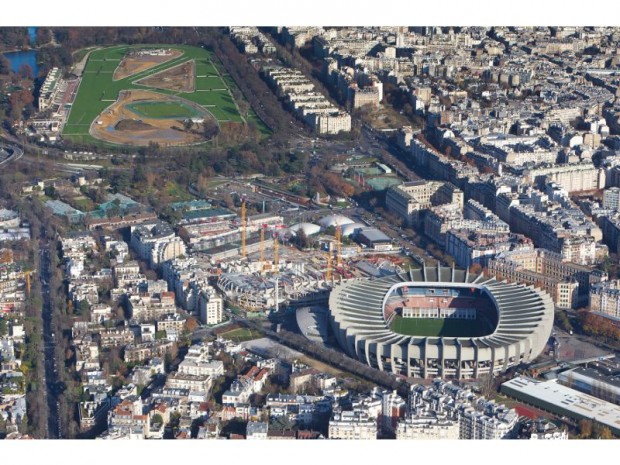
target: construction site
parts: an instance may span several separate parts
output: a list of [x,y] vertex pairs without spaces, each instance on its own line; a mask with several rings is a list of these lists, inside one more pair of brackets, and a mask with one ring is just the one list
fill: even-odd
[[[217,286],[228,298],[247,311],[259,312],[269,310],[277,310],[281,307],[301,307],[327,304],[329,293],[334,283],[353,278],[385,275],[409,269],[410,259],[397,253],[375,253],[349,241],[344,243],[343,227],[337,222],[347,218],[332,215],[319,221],[326,227],[305,228],[312,236],[312,246],[304,248],[292,246],[296,231],[303,230],[304,225],[294,225],[286,229],[281,222],[258,224],[255,216],[250,222],[246,215],[246,203],[243,199],[238,231],[240,235],[240,243],[230,244],[225,254],[220,255],[209,253],[217,276]],[[331,235],[332,228],[336,231]]]

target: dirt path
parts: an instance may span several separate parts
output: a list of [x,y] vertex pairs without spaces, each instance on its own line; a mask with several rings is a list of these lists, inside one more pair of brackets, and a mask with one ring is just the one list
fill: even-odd
[[71,71],[71,72],[77,76],[81,77],[83,74],[86,63],[91,52],[92,52],[99,49],[101,47],[95,47],[87,52],[80,62],[76,63],[73,67]]

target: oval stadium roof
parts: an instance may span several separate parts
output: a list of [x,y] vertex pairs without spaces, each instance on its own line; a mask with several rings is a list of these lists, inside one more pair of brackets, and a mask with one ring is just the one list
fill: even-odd
[[[554,313],[553,302],[548,294],[531,286],[509,283],[458,269],[438,266],[421,268],[380,278],[350,280],[336,286],[331,293],[329,303],[331,323],[339,343],[349,355],[377,368],[408,375],[439,376],[444,375],[444,359],[454,359],[456,367],[450,372],[461,377],[473,377],[490,369],[498,372],[510,366],[529,361],[538,356],[544,348],[551,333]],[[394,286],[402,287],[408,284],[419,287],[425,284],[434,287],[440,286],[444,288],[471,287],[483,289],[498,311],[498,324],[491,333],[480,337],[411,336],[394,332],[384,318],[383,307],[386,296]],[[442,367],[431,371],[427,362],[431,359]],[[463,362],[474,363],[473,368],[464,367]]]

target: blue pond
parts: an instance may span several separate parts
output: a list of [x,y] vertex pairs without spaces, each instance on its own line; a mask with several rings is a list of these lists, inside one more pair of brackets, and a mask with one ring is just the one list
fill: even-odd
[[29,65],[32,70],[33,77],[36,77],[38,74],[38,67],[36,59],[36,51],[32,50],[27,51],[22,51],[5,53],[4,57],[5,56],[9,62],[12,70],[17,73],[23,64]]
[[[18,72],[20,68],[24,63],[31,67],[33,76],[35,78],[38,74],[38,66],[36,60],[36,51],[32,50],[27,51],[9,52],[4,55],[10,63],[11,68],[14,72]],[[34,45],[38,27],[28,27],[28,34],[31,45]]]

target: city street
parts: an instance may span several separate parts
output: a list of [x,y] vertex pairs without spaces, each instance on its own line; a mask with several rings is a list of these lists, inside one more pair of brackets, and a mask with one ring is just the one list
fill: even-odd
[[41,288],[43,305],[42,309],[44,350],[45,378],[46,389],[43,395],[45,395],[48,407],[48,438],[62,438],[62,427],[59,412],[60,408],[58,398],[62,391],[59,381],[58,373],[59,365],[55,357],[55,349],[57,342],[57,338],[52,329],[52,318],[53,308],[50,300],[49,285],[49,281],[51,277],[50,252],[49,244],[45,243],[40,250],[40,256],[41,270],[39,276],[41,283]]

